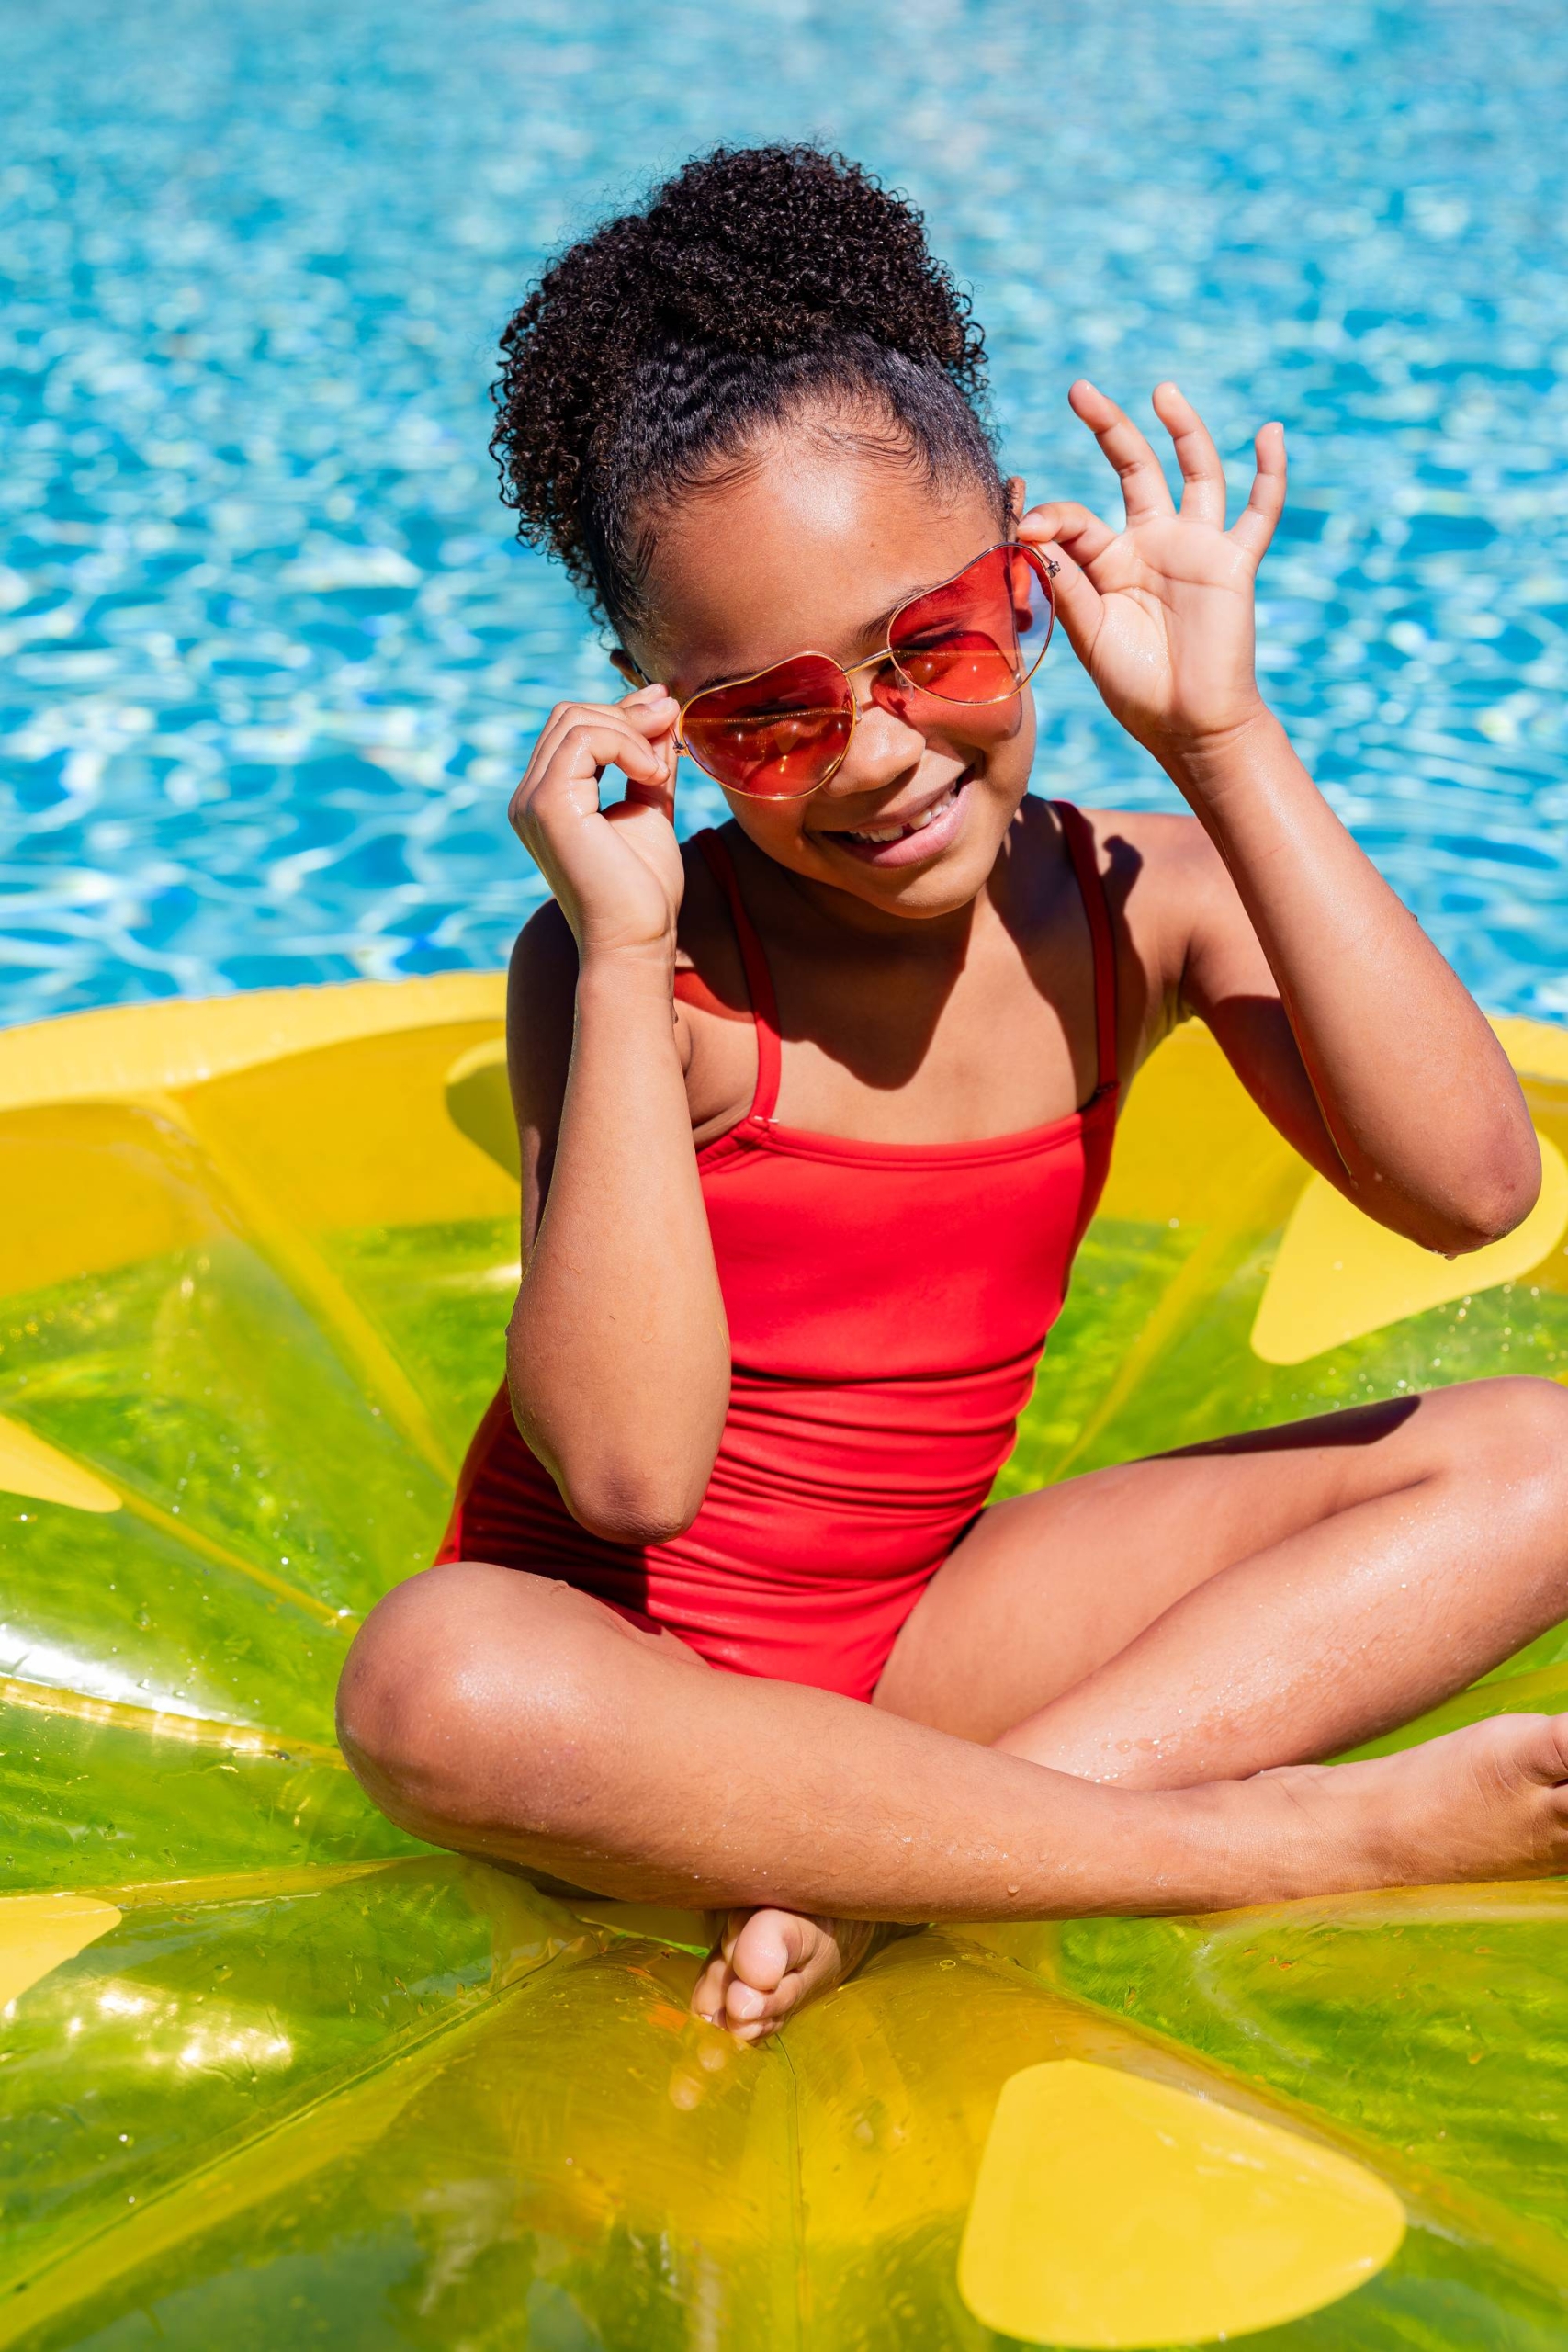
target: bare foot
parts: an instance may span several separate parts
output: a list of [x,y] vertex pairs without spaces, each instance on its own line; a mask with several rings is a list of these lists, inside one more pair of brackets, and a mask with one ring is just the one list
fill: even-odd
[[1249,1900],[1372,1887],[1531,1878],[1568,1872],[1568,1715],[1510,1714],[1491,1718],[1387,1758],[1349,1765],[1290,1767],[1260,1776],[1310,1817],[1317,1832],[1305,1853],[1286,1867],[1291,1883],[1260,1888]]
[[739,2041],[755,2041],[773,2032],[807,2002],[825,1993],[852,1974],[880,1943],[897,1931],[865,1922],[766,1907],[709,1916],[715,1928],[715,1946],[697,1981],[692,2006],[696,2014],[729,2030]]

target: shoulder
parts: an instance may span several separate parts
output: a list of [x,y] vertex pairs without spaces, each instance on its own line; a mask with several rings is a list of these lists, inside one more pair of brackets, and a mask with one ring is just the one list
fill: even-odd
[[686,1024],[689,1044],[700,1036],[705,1017],[750,1018],[750,1000],[742,953],[724,888],[694,837],[682,844],[684,888],[678,929],[675,976],[677,1017]]
[[537,909],[519,933],[509,959],[506,1016],[507,1062],[518,1124],[536,1124],[564,1094],[571,1047],[578,962],[576,942],[560,909],[552,899]]
[[561,910],[554,899],[547,899],[528,919],[515,939],[509,961],[509,1001],[520,996],[532,984],[547,989],[565,979],[574,984],[577,962],[576,944]]
[[1223,861],[1197,818],[1182,812],[1083,808],[1115,937],[1124,1069],[1130,1073],[1161,1038],[1189,1015],[1186,985],[1196,945],[1237,920],[1247,922]]
[[1194,891],[1203,892],[1226,878],[1224,864],[1199,820],[1188,813],[1086,808],[1078,810],[1092,838],[1097,866],[1114,911],[1145,931],[1179,922]]
[[[507,1054],[514,1104],[521,1125],[553,1128],[565,1093],[574,1034],[578,958],[576,941],[558,904],[549,899],[532,914],[514,942],[509,964],[507,1001]],[[684,884],[675,960],[675,1024],[682,1059],[690,1072],[694,1050],[705,1064],[738,1023],[750,1028],[750,1007],[743,962],[723,889],[694,840],[682,844]]]
[[1195,933],[1212,921],[1218,909],[1236,906],[1234,888],[1222,858],[1198,819],[1187,813],[1089,808],[1080,811],[1093,838],[1097,864],[1112,913],[1140,951],[1179,973]]
[[509,1044],[514,1029],[521,1035],[538,1027],[557,1025],[563,1012],[570,1024],[573,1005],[578,967],[576,942],[559,907],[552,898],[539,907],[524,926],[513,944],[508,968],[507,1008]]
[[1123,954],[1132,954],[1143,974],[1151,1012],[1157,1003],[1161,1025],[1169,1028],[1196,1014],[1209,1018],[1217,1001],[1238,994],[1261,1001],[1276,1000],[1278,987],[1229,869],[1198,819],[1187,814],[1085,810],[1093,830],[1108,895],[1124,934]]
[[1079,810],[1094,840],[1101,873],[1108,881],[1120,874],[1130,889],[1138,883],[1151,899],[1181,881],[1196,878],[1212,865],[1223,873],[1223,865],[1200,821],[1189,813],[1085,808]]

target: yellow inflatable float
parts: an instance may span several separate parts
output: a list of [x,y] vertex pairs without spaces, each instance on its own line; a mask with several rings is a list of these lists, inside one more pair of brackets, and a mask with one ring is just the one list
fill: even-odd
[[[500,1056],[500,979],[458,976],[99,1012],[0,1035],[0,1516],[5,1523],[0,1953],[0,2346],[265,2352],[317,2344],[360,2352],[942,2352],[1002,2345],[1189,2346],[1256,2331],[1278,2352],[1560,2352],[1568,2340],[1568,1891],[1557,1883],[1360,1896],[1201,1918],[931,1932],[897,1944],[763,2051],[739,2052],[686,2013],[699,1922],[605,1903],[571,1910],[503,1871],[418,1848],[369,1809],[333,1747],[332,1694],[348,1635],[377,1594],[428,1560],[465,1439],[495,1383],[516,1261],[514,1159]],[[1201,1030],[1164,1047],[1133,1094],[1111,1180],[1004,1484],[1020,1485],[1222,1430],[1505,1368],[1568,1375],[1568,1035],[1502,1023],[1547,1150],[1541,1206],[1506,1243],[1451,1265],[1373,1230],[1298,1162],[1242,1095]],[[1568,1634],[1550,1636],[1403,1739],[1495,1710],[1568,1705]]]

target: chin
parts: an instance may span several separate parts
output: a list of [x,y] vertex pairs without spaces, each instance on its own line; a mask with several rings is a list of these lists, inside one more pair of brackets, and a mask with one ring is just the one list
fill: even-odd
[[850,862],[829,852],[818,854],[811,862],[822,877],[867,902],[910,920],[932,920],[959,912],[984,890],[994,867],[1006,827],[998,831],[986,828],[987,838],[962,840],[920,863],[890,869]]

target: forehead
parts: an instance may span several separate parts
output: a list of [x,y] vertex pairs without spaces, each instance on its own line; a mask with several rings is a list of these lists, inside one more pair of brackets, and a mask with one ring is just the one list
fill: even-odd
[[690,492],[658,521],[656,550],[646,586],[653,620],[643,663],[682,697],[716,680],[743,674],[805,650],[849,659],[874,649],[875,629],[899,602],[949,576],[999,536],[997,514],[984,486],[964,477],[933,484],[916,467],[813,436],[782,435],[761,447],[729,478]]

